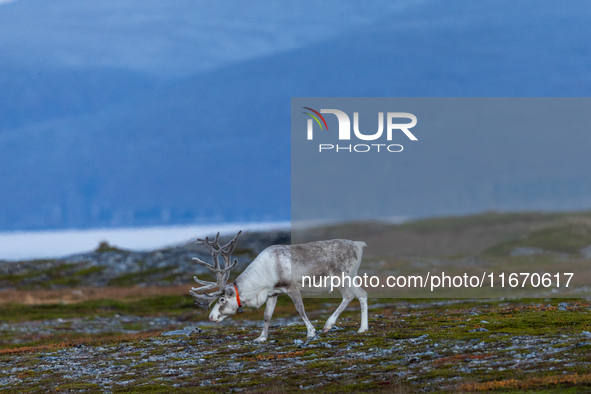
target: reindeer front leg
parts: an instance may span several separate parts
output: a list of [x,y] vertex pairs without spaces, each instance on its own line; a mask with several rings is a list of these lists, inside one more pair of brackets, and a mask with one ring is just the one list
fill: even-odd
[[254,341],[259,342],[265,342],[268,337],[268,329],[270,321],[276,305],[277,300],[277,296],[269,296],[266,301],[266,305],[264,313],[264,326],[261,335]]
[[297,311],[299,313],[305,324],[307,329],[307,338],[310,339],[314,338],[316,335],[316,331],[314,327],[306,315],[304,308],[303,300],[302,299],[301,294],[297,288],[294,288],[289,294],[293,301]]

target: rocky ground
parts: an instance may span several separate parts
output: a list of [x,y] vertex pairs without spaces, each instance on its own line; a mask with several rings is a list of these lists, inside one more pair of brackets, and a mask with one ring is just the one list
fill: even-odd
[[[462,270],[526,268],[577,272],[578,286],[587,292],[571,293],[580,298],[547,298],[403,299],[370,299],[370,331],[359,335],[359,304],[354,300],[332,331],[307,341],[305,328],[287,296],[279,297],[267,344],[254,343],[262,323],[263,310],[248,310],[218,325],[208,321],[206,312],[196,308],[188,294],[194,273],[207,280],[209,273],[190,259],[212,260],[204,248],[192,244],[148,252],[121,250],[102,243],[95,251],[53,260],[0,262],[0,392],[209,392],[286,393],[304,390],[323,392],[448,392],[467,391],[528,392],[591,392],[591,305],[588,293],[591,234],[590,213],[563,214],[488,214],[471,217],[435,219],[400,225],[360,224],[328,227],[316,235],[319,239],[342,238],[367,240],[369,246],[363,260],[363,271],[395,273],[409,267],[420,272],[457,266]],[[290,232],[243,234],[233,255],[239,260],[233,278],[268,245],[290,243]],[[309,299],[305,300],[306,311],[318,330],[340,302],[338,298]],[[561,297],[551,291],[549,297]]]
[[[176,392],[288,392],[306,390],[329,392],[381,391],[386,392],[422,392],[556,390],[591,391],[591,307],[588,301],[535,304],[519,301],[482,300],[372,303],[369,333],[357,334],[359,311],[348,310],[333,331],[308,341],[305,337],[305,329],[288,300],[280,300],[268,343],[258,344],[252,341],[259,335],[262,311],[249,311],[221,326],[206,322],[204,313],[192,313],[180,308],[169,313],[123,314],[115,307],[93,316],[56,318],[33,321],[11,318],[0,325],[2,339],[0,385],[1,392],[169,392],[172,388]],[[310,299],[306,303],[313,322],[319,329],[337,304],[337,299],[327,304],[324,300]],[[50,338],[62,338],[67,331],[70,339],[57,342]]]

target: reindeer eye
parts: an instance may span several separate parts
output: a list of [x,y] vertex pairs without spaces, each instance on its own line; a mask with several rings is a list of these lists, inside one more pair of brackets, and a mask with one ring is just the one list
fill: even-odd
[[224,297],[221,297],[220,300],[221,303],[225,303],[225,301],[226,301]]

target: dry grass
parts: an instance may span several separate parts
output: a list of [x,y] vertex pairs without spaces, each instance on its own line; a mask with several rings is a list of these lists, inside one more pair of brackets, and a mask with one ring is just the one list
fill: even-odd
[[467,383],[460,386],[457,390],[464,391],[484,391],[502,389],[508,389],[513,390],[517,389],[521,390],[526,389],[534,389],[537,387],[544,387],[560,385],[572,385],[591,384],[591,374],[579,375],[579,374],[556,375],[541,377],[537,377],[521,380],[512,379],[477,383]]
[[0,291],[0,304],[15,303],[30,305],[64,303],[68,304],[92,300],[107,299],[120,300],[124,299],[129,301],[143,299],[150,297],[172,295],[187,295],[191,286],[189,285],[178,285],[165,287],[153,286],[147,287],[129,287],[125,288],[115,287],[80,287],[64,289],[50,290],[6,290]]

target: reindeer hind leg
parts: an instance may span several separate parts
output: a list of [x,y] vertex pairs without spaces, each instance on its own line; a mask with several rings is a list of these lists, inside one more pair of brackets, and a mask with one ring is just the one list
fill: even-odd
[[368,313],[367,292],[363,288],[357,287],[352,287],[353,292],[358,299],[360,303],[361,315],[361,324],[358,333],[364,332],[368,330]]

